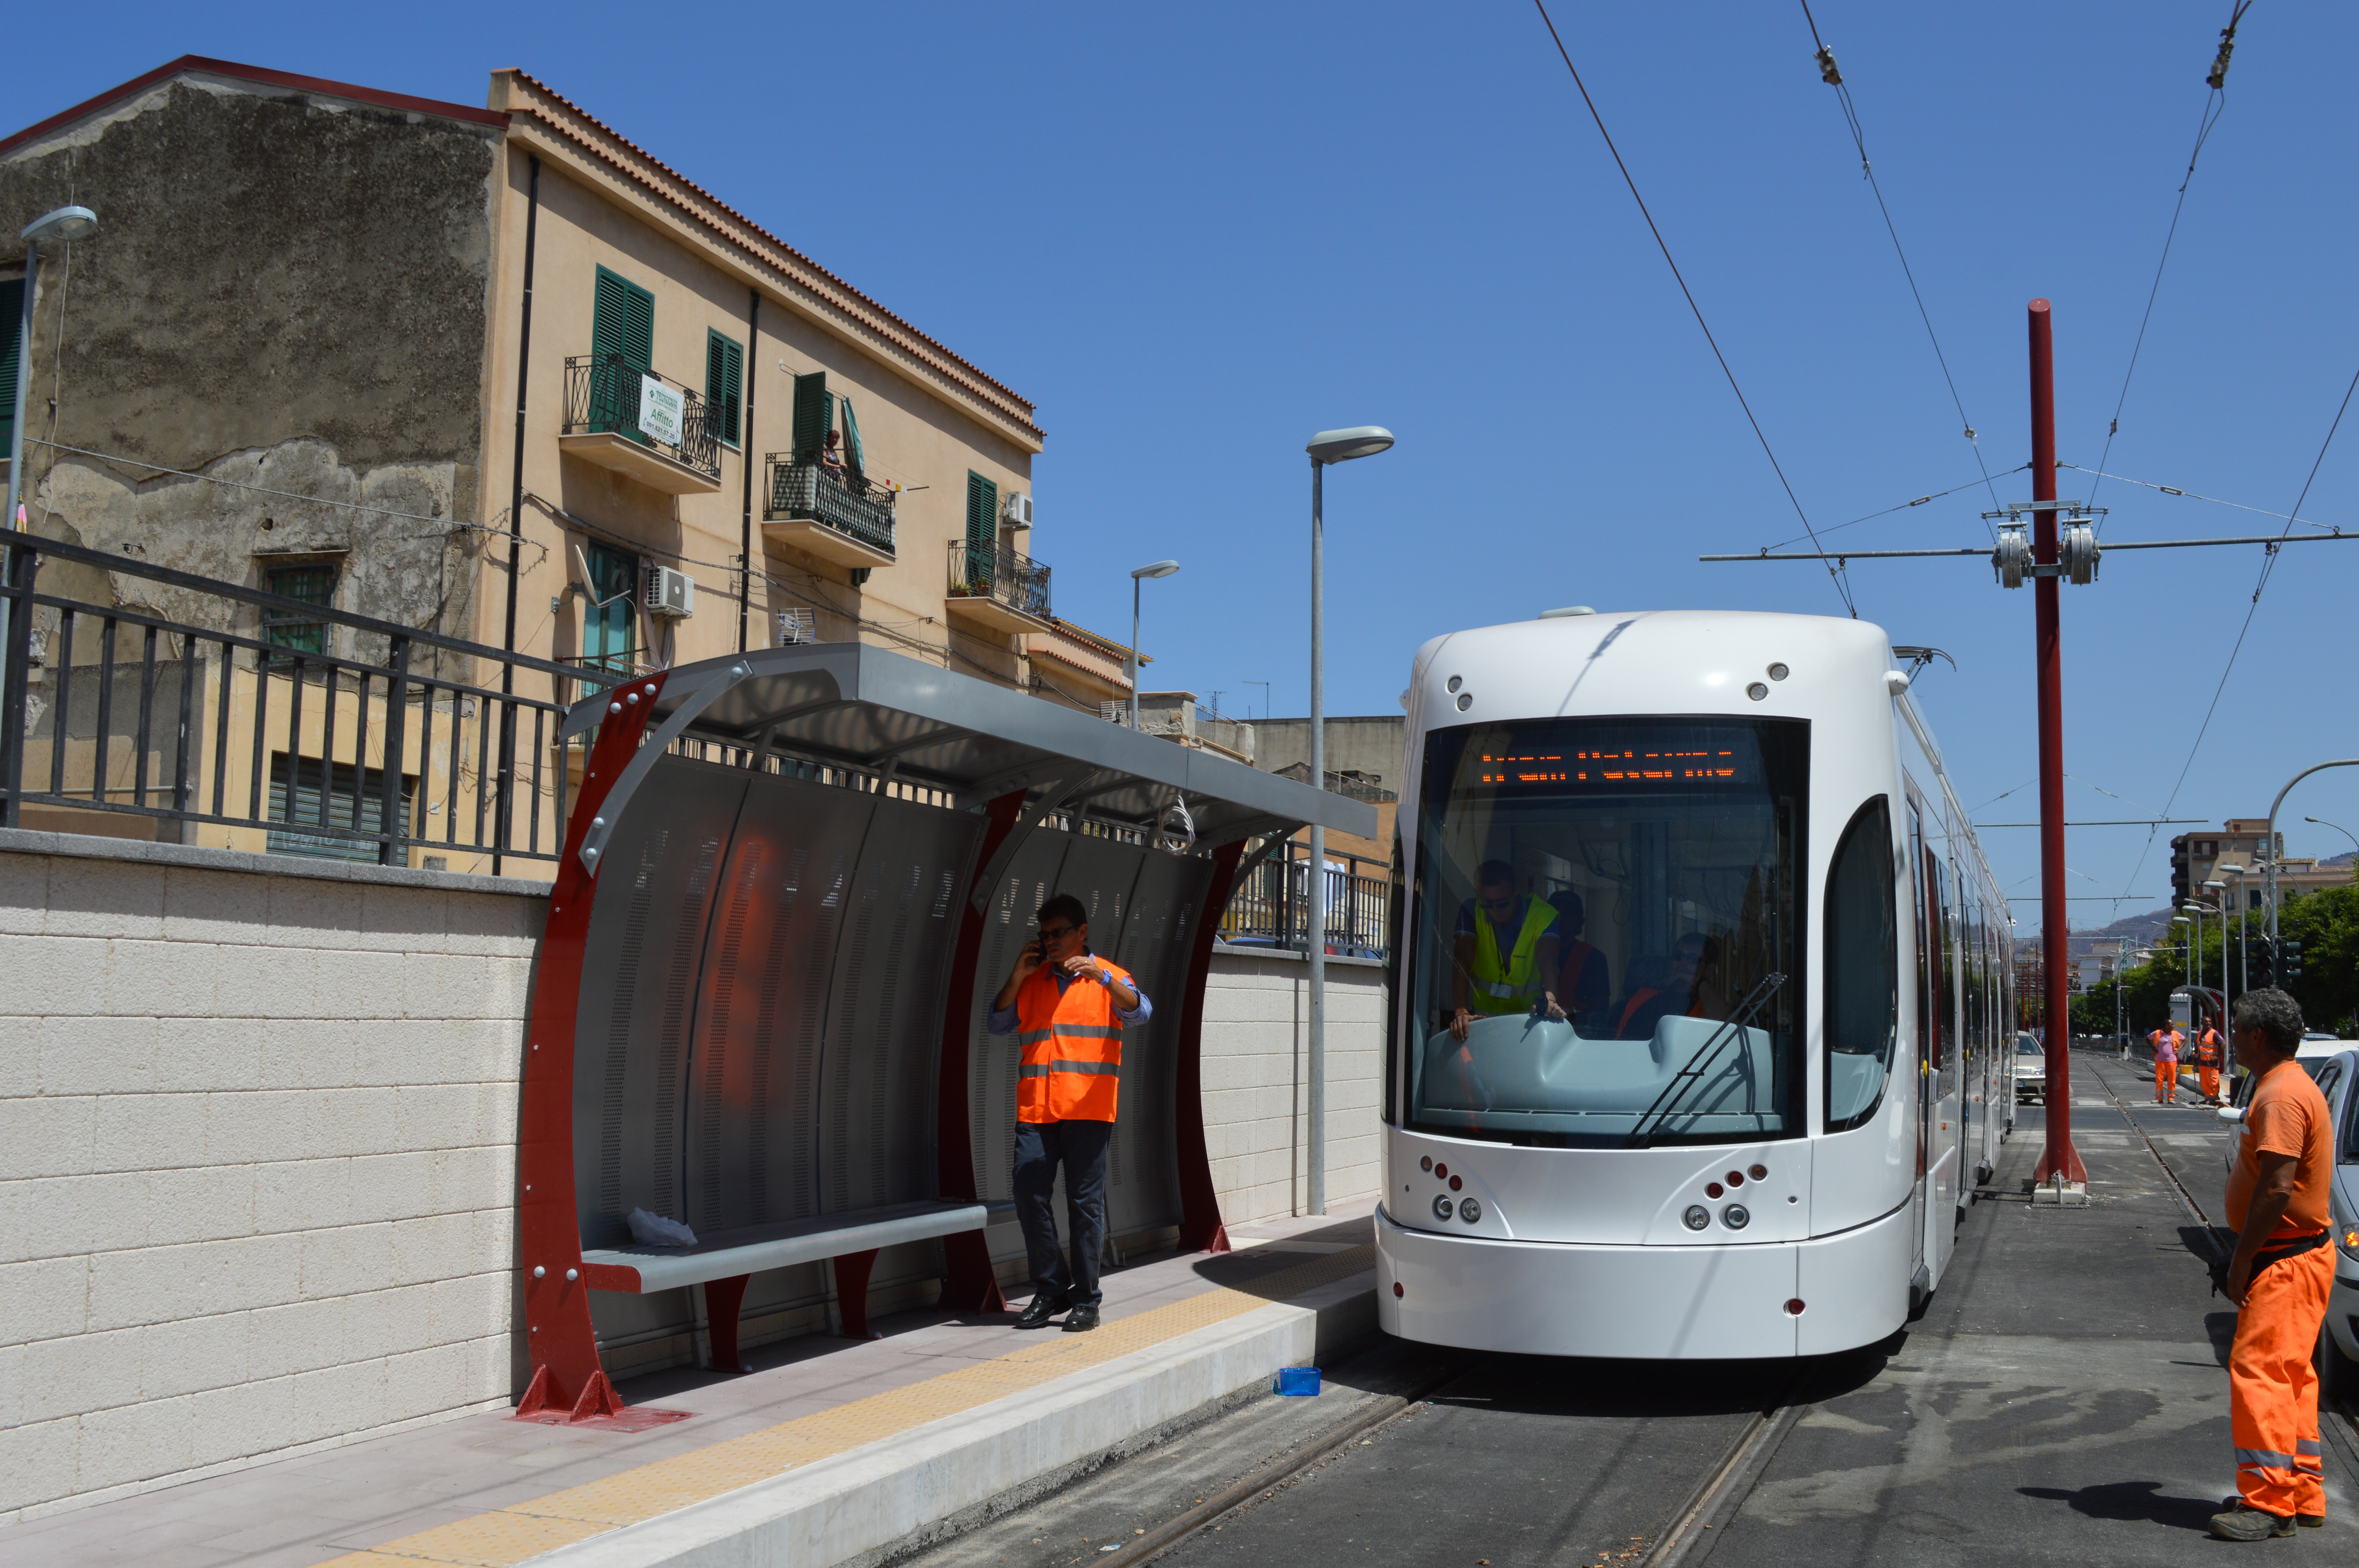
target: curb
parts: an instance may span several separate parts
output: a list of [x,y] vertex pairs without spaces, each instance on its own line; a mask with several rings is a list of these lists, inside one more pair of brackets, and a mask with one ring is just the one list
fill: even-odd
[[551,1568],[760,1568],[785,1563],[824,1568],[878,1563],[1006,1510],[1156,1435],[1192,1424],[1285,1366],[1309,1364],[1377,1331],[1372,1270],[952,1418],[929,1422],[886,1440],[536,1558]]

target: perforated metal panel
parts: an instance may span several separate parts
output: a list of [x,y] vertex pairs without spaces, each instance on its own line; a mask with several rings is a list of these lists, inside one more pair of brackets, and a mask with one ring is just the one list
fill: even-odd
[[1108,1217],[1112,1233],[1122,1235],[1180,1222],[1181,1214],[1176,1147],[1177,1070],[1190,939],[1212,871],[1208,860],[1149,853],[1142,857],[1132,892],[1132,905],[1114,959],[1136,977],[1158,1006],[1146,1026],[1126,1032],[1122,1078],[1124,1100],[1112,1147]]
[[964,906],[962,898],[982,818],[886,798],[875,806],[843,914],[832,982],[817,1105],[821,1212],[834,1212],[935,1196],[934,1098],[945,969]]
[[691,1005],[718,875],[747,784],[746,774],[666,759],[650,777],[665,809],[628,814],[612,838],[588,935],[575,1046],[574,1098],[576,1204],[584,1246],[610,1245],[628,1238],[624,1216],[636,1206],[677,1217],[683,1212],[682,1102]]
[[782,776],[752,773],[718,896],[698,1011],[688,1136],[689,1224],[701,1231],[805,1217],[821,1212],[817,1112],[831,976],[855,865],[879,802],[875,796]]
[[970,1138],[974,1158],[976,1193],[987,1201],[1009,1201],[1013,1196],[1011,1157],[1021,1051],[1014,1035],[990,1036],[986,1026],[994,998],[1014,968],[1019,949],[1035,935],[1038,910],[1053,891],[1068,838],[1061,833],[1041,831],[1026,839],[991,895],[978,959],[969,1029]]

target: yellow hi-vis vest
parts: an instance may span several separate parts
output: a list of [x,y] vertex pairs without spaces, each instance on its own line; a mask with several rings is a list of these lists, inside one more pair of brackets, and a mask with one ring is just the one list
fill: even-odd
[[1532,981],[1537,942],[1559,916],[1553,906],[1538,898],[1529,899],[1527,914],[1512,951],[1503,967],[1494,923],[1478,908],[1476,914],[1476,950],[1470,968],[1472,1010],[1482,1013],[1499,1014],[1527,1011],[1530,1004],[1528,989]]

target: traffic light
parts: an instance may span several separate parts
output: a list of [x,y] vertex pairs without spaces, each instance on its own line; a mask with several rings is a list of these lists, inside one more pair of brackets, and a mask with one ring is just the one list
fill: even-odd
[[2268,943],[2265,940],[2250,960],[2250,974],[2246,981],[2246,989],[2260,989],[2276,985],[2275,971]]
[[2275,967],[2278,984],[2299,979],[2302,974],[2301,944],[2296,940],[2281,938],[2278,943],[2277,963]]

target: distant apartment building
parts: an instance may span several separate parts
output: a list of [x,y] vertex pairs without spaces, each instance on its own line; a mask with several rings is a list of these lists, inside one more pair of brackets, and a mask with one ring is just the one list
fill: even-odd
[[[44,260],[29,351],[35,396],[24,411],[27,527],[51,538],[567,665],[625,675],[788,641],[869,641],[1093,713],[1129,693],[1125,648],[1054,616],[1049,564],[1034,553],[1033,464],[1045,441],[1030,401],[548,86],[516,70],[494,72],[483,108],[188,56],[0,142],[0,307],[22,297],[24,222],[71,200],[98,213],[98,232]],[[234,631],[280,645],[351,656],[337,630],[288,611],[247,611]],[[87,570],[81,598],[136,605],[150,584]],[[76,667],[101,654],[71,636],[49,662]]]
[[[2267,818],[2227,818],[2218,833],[2201,830],[2170,839],[2173,907],[2192,901],[2230,910],[2256,911],[2263,908],[2268,879],[2265,867],[2272,849],[2277,857],[2276,881],[2279,898],[2287,900],[2326,889],[2352,885],[2354,870],[2350,864],[2327,864],[2315,858],[2285,858],[2282,831],[2269,844]],[[2226,884],[2222,890],[2206,891],[2202,884],[2214,879]]]

